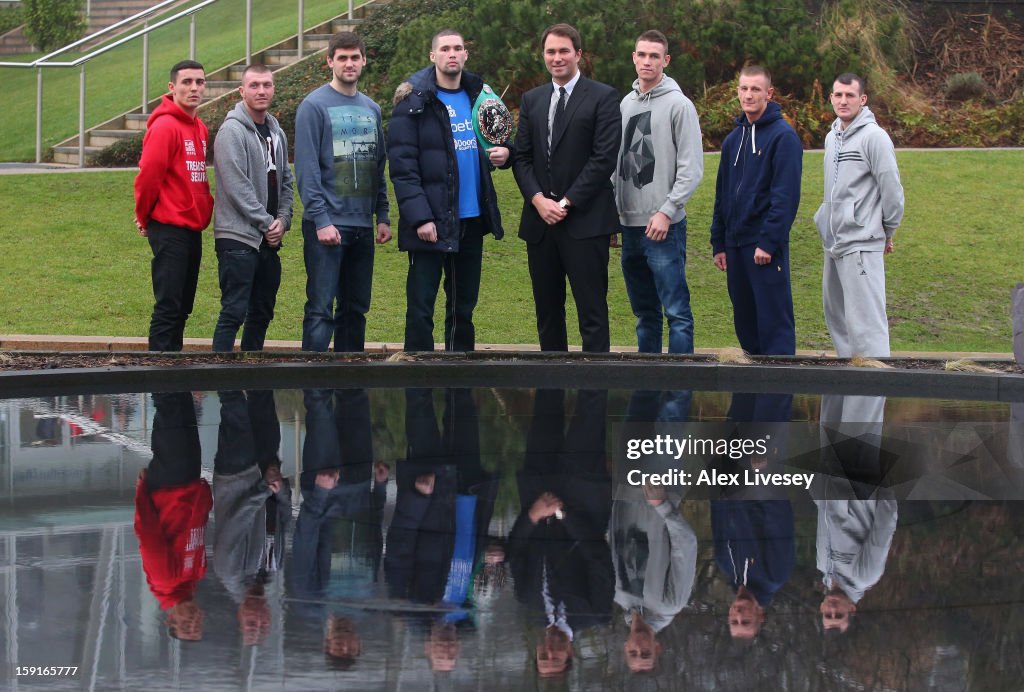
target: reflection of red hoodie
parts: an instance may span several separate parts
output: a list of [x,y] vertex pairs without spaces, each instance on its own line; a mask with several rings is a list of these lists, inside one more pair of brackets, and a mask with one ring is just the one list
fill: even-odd
[[137,483],[135,502],[135,531],[138,538],[143,566],[150,589],[164,611],[191,596],[206,572],[205,531],[209,513],[212,507],[212,497],[209,484],[202,478],[183,486],[150,490],[143,479]]
[[174,102],[171,94],[165,94],[161,102],[148,119],[140,161],[140,170],[135,181],[136,218],[143,227],[147,227],[151,219],[169,225],[200,231],[209,225],[212,214],[213,204],[206,173],[207,127],[198,117],[192,118]]

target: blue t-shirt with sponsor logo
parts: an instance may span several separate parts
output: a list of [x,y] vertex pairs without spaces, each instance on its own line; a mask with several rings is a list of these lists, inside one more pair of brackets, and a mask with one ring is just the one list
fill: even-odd
[[462,89],[456,90],[449,90],[438,87],[437,94],[440,101],[446,106],[451,124],[459,175],[459,218],[475,218],[481,215],[479,202],[480,186],[480,169],[477,139],[472,124],[472,105],[466,91]]

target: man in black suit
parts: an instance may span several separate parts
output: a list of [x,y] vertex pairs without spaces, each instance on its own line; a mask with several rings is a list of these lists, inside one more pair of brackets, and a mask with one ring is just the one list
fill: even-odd
[[583,351],[608,352],[610,348],[607,299],[610,236],[617,232],[617,216],[611,179],[621,138],[621,121],[616,90],[606,85],[583,77],[577,68],[582,54],[579,31],[567,24],[556,24],[546,29],[542,37],[545,64],[552,77],[552,84],[539,86],[523,95],[515,152],[514,174],[524,198],[519,235],[527,243],[529,267],[535,300],[540,346],[543,351],[568,351],[565,314],[565,281],[567,276],[577,307]]

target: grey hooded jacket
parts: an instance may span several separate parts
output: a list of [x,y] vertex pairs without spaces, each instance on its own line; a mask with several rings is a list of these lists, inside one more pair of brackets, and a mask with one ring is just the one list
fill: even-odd
[[900,224],[904,210],[904,196],[892,142],[888,134],[877,125],[873,114],[866,105],[845,130],[840,129],[841,121],[837,118],[825,140],[824,175],[824,201],[814,217],[825,251],[836,258],[857,251],[884,251],[886,238],[891,238]]
[[646,226],[651,216],[661,210],[674,224],[685,218],[685,205],[696,190],[703,176],[704,167],[701,131],[695,107],[672,78],[665,75],[660,83],[644,95],[640,91],[639,80],[634,81],[632,90],[620,102],[623,136],[614,181],[616,203],[621,224],[627,226]]
[[[240,102],[227,116],[217,133],[214,144],[214,161],[216,177],[214,236],[238,241],[258,249],[263,241],[263,235],[274,220],[266,211],[269,196],[267,175],[269,151],[267,143],[259,133],[244,104]],[[289,165],[287,139],[277,120],[269,112],[266,117],[274,147],[278,190],[278,209],[277,218],[281,219],[286,231],[290,227],[293,203],[293,175]]]

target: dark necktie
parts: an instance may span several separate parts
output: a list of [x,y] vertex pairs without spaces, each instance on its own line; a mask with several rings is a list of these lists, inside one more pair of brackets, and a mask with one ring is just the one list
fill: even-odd
[[559,99],[557,103],[553,119],[552,130],[552,136],[553,136],[560,132],[563,124],[565,105],[567,94],[565,87],[559,87]]

